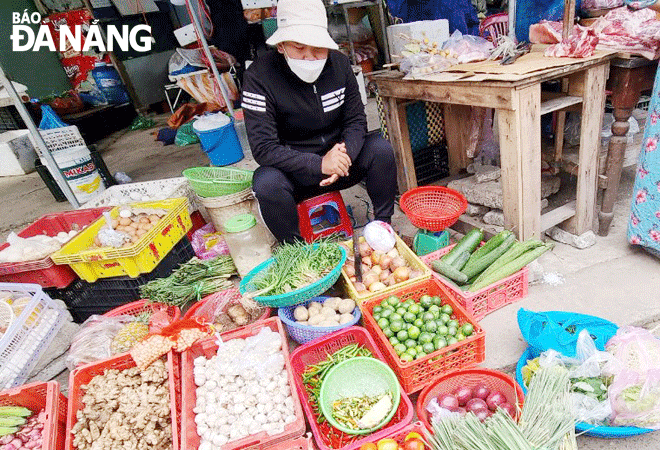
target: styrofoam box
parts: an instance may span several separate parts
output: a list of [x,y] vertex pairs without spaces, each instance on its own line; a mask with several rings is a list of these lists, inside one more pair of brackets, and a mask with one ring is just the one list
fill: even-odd
[[37,156],[29,135],[31,133],[27,130],[12,130],[0,134],[0,176],[11,176],[22,175],[35,171],[34,163]]
[[177,40],[182,47],[184,47],[192,43],[197,41],[197,38],[193,23],[188,25],[184,26],[174,30],[174,34]]
[[449,31],[448,20],[443,19],[437,20],[421,21],[392,25],[387,27],[387,37],[391,56],[394,61],[396,56],[400,56],[404,46],[410,42],[399,35],[403,34],[417,40],[421,40],[428,38],[430,43],[437,42],[439,48],[449,37]]

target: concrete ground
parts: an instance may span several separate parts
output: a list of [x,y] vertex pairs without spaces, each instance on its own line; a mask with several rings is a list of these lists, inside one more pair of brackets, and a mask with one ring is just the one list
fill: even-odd
[[[660,261],[642,250],[627,244],[626,229],[635,168],[626,168],[623,174],[611,230],[607,237],[597,237],[596,245],[583,251],[557,242],[554,250],[541,258],[537,278],[549,274],[561,284],[546,284],[540,281],[530,284],[528,295],[520,301],[492,313],[481,321],[487,335],[485,366],[511,372],[526,346],[518,329],[516,314],[520,306],[534,311],[551,310],[566,310],[604,317],[620,325],[648,326],[660,320]],[[135,182],[180,176],[184,168],[207,165],[209,161],[197,144],[185,147],[165,146],[154,140],[157,127],[150,130],[117,133],[97,144],[108,167],[112,172],[125,171]],[[37,174],[33,173],[25,176],[0,178],[0,204],[7,205],[5,213],[0,215],[0,237],[4,238],[12,230],[19,230],[43,214],[71,209],[68,203],[56,203]],[[584,437],[577,438],[581,449],[599,449],[660,448],[660,434],[653,434],[624,440],[606,440]],[[357,186],[344,193],[345,202],[352,206],[360,224],[367,222],[368,197],[362,187]],[[403,235],[413,236],[416,230],[398,208],[393,222]],[[376,128],[375,105],[371,101],[368,106],[370,130]],[[247,168],[257,167],[250,155],[237,165]],[[163,126],[167,117],[157,117],[159,127]]]

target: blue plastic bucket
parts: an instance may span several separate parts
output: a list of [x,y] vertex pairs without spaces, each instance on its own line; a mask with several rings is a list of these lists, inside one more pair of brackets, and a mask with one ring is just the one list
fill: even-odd
[[244,156],[242,148],[232,120],[229,124],[213,130],[203,131],[194,130],[200,140],[201,147],[207,155],[214,166],[223,166],[232,164],[242,160]]

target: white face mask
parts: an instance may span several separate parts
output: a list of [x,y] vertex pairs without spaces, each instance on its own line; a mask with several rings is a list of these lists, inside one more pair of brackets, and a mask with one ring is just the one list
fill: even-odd
[[325,65],[327,58],[315,60],[308,60],[290,59],[284,50],[285,58],[292,72],[298,76],[302,80],[308,83],[312,83],[316,81],[320,75]]

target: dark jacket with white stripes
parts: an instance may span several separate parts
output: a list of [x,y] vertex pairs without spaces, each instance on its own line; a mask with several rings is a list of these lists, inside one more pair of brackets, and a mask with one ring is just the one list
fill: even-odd
[[273,49],[262,56],[248,68],[244,75],[242,103],[248,137],[254,158],[259,165],[274,167],[293,177],[302,185],[317,184],[323,177],[321,170],[322,156],[337,143],[344,142],[351,160],[355,160],[362,148],[366,131],[366,118],[357,83],[348,58],[339,52],[330,50],[326,64],[319,78],[312,84],[302,81],[291,71],[283,55]]

